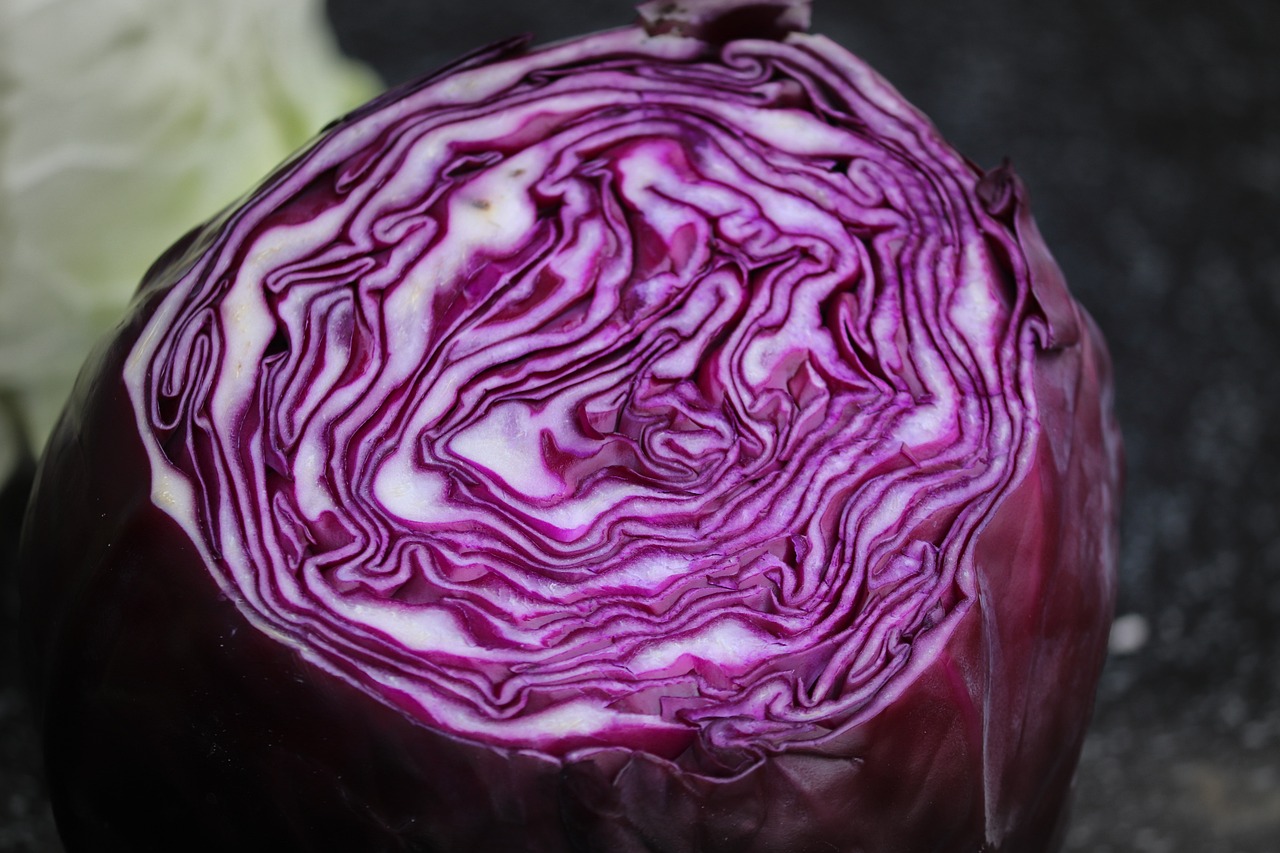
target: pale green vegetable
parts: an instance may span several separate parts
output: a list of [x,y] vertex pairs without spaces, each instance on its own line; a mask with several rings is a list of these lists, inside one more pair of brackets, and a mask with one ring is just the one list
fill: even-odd
[[0,483],[7,478],[26,441],[38,453],[93,342],[116,323],[148,264],[186,229],[216,213],[335,116],[371,97],[378,85],[371,72],[340,55],[316,0],[0,0],[0,335],[0,443]]

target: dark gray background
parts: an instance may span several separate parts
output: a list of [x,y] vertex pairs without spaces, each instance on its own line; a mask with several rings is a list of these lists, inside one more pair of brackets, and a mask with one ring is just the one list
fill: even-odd
[[[1269,853],[1280,850],[1280,366],[1280,3],[1275,0],[1122,0],[1029,4],[1017,0],[817,2],[814,26],[870,61],[933,120],[960,150],[987,167],[1008,156],[1029,185],[1037,218],[1076,294],[1104,327],[1117,365],[1119,410],[1127,440],[1128,474],[1119,611],[1126,627],[1101,684],[1094,728],[1081,765],[1075,818],[1067,849],[1073,853]],[[395,83],[499,37],[529,31],[543,42],[629,21],[628,0],[541,4],[486,0],[328,0],[343,45]],[[34,741],[16,689],[11,653],[0,672],[0,851],[56,851],[37,779]],[[10,520],[22,487],[12,485],[0,516]]]

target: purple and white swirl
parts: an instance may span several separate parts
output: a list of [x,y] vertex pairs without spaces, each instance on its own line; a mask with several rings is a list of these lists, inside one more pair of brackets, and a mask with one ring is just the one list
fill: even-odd
[[189,532],[217,583],[254,625],[328,671],[429,725],[475,741],[557,754],[619,744],[673,757],[698,739],[710,749],[764,751],[829,736],[883,709],[975,600],[971,543],[1026,462],[1019,450],[1037,428],[1029,355],[1044,331],[1017,238],[981,204],[978,171],[942,142],[929,123],[859,61],[823,37],[733,41],[722,47],[633,28],[461,68],[384,99],[333,127],[223,220],[210,246],[168,292],[128,359],[127,385],[152,467],[154,500]]

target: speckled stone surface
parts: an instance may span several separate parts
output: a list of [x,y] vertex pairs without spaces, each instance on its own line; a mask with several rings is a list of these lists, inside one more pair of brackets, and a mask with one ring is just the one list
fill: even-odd
[[[1129,459],[1119,618],[1078,780],[1077,804],[1066,851],[1083,853],[1273,853],[1280,848],[1280,416],[1280,60],[1280,4],[1270,0],[1122,0],[1032,5],[1013,0],[858,2],[817,0],[813,25],[867,59],[928,115],[960,150],[985,167],[1009,157],[1030,188],[1035,216],[1077,295],[1096,317],[1112,344]],[[628,0],[534,4],[483,0],[448,4],[426,0],[329,0],[343,45],[397,82],[499,37],[527,31],[543,42],[628,21]],[[36,744],[16,683],[16,660],[7,642],[0,660],[0,851],[50,853],[58,849],[38,783]],[[0,554],[6,576],[13,544],[12,511],[22,489],[9,488]],[[11,621],[12,597],[5,586],[2,613],[6,631]]]

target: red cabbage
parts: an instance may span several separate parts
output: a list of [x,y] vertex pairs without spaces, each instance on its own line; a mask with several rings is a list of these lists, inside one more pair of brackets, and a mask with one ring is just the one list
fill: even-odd
[[1044,247],[1012,169],[978,170],[866,65],[827,39],[803,34],[805,7],[698,2],[643,6],[638,25],[534,50],[510,41],[384,96],[335,124],[228,212],[184,238],[148,272],[125,324],[89,363],[44,457],[23,538],[25,627],[56,814],[68,850],[456,851],[1038,853],[1056,848],[1111,618],[1120,452],[1105,345]]

